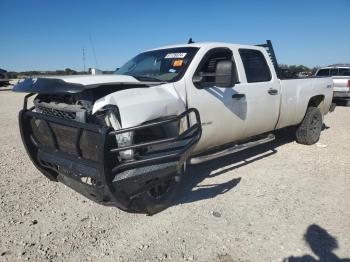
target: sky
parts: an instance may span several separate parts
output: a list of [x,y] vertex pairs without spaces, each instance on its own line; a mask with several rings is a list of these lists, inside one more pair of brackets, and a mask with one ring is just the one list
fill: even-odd
[[268,39],[272,40],[279,64],[315,66],[323,66],[335,63],[350,63],[350,0],[295,0],[291,1],[277,0],[206,0],[198,1],[136,0],[132,1],[110,0],[21,0],[1,0],[0,67],[10,71],[41,70],[53,70],[69,68],[76,70],[83,70],[83,48],[85,52],[86,68],[91,67],[107,70],[114,70],[142,51],[161,46],[187,42],[191,36],[195,42],[223,42],[243,44],[259,44]]

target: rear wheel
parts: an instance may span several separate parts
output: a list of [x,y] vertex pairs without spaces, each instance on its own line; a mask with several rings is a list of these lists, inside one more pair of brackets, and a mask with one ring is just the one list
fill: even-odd
[[296,141],[301,144],[310,145],[314,144],[319,140],[323,122],[322,119],[322,115],[320,109],[316,107],[309,107],[306,112],[305,116],[301,124],[297,127],[296,134]]

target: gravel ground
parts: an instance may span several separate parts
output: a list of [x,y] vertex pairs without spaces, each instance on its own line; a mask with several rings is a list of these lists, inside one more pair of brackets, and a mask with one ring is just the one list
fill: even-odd
[[101,206],[88,200],[61,184],[50,182],[33,167],[22,146],[17,124],[17,114],[21,106],[23,95],[1,89],[0,94],[0,261],[46,260],[57,261],[216,261],[224,262],[243,261],[338,261],[337,258],[350,258],[350,250],[350,108],[338,107],[335,112],[326,116],[325,127],[318,145],[306,146],[297,144],[284,133],[278,133],[276,142],[235,155],[192,167],[188,170],[183,189],[175,205],[160,213],[153,216],[126,213],[114,208]]

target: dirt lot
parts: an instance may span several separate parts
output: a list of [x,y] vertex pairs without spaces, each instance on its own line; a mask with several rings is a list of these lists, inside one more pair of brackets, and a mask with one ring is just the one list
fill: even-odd
[[287,259],[295,261],[339,261],[335,258],[350,258],[350,108],[338,107],[335,112],[326,116],[325,121],[326,127],[317,146],[305,146],[297,144],[286,135],[278,134],[276,142],[233,156],[192,167],[188,170],[183,189],[175,205],[156,215],[150,216],[125,213],[115,208],[101,206],[89,201],[61,184],[50,182],[35,169],[28,158],[21,143],[17,125],[17,113],[21,105],[23,95],[0,90],[0,261],[32,260],[75,261],[280,261]]

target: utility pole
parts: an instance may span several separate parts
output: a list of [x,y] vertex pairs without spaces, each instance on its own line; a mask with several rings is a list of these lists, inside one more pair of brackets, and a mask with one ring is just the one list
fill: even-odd
[[83,69],[84,73],[86,69],[85,60],[85,50],[84,47],[82,51],[83,51],[82,56],[83,54]]

